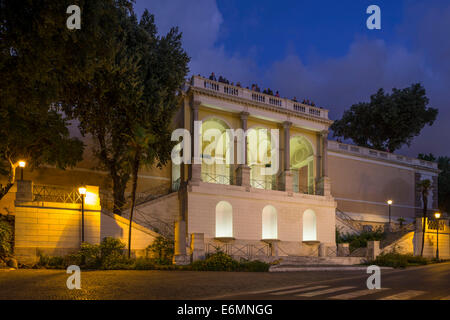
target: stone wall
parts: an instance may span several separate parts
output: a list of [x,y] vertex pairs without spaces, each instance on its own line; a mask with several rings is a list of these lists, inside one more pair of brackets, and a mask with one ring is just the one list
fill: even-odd
[[[32,263],[37,261],[39,253],[55,256],[62,256],[79,250],[82,233],[82,224],[81,203],[69,203],[33,201],[32,192],[33,184],[29,181],[18,181],[14,212],[15,210],[15,241],[14,254],[21,263]],[[85,243],[97,244],[105,237],[113,237],[118,238],[128,244],[128,236],[129,224],[127,219],[113,214],[102,213],[98,196],[98,187],[88,186],[87,190],[88,194],[85,202],[84,221]],[[158,234],[137,224],[133,224],[132,241],[132,249],[136,256],[144,255],[146,247],[151,244]]]

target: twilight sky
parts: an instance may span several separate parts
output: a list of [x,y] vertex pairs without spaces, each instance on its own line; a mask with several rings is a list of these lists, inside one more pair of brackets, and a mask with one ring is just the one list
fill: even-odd
[[[146,7],[154,15],[160,34],[164,34],[173,26],[178,26],[183,33],[183,44],[191,59],[190,66],[191,74],[209,75],[212,71],[234,82],[240,81],[245,87],[255,82],[262,88],[268,87],[286,97],[308,98],[320,106],[330,109],[330,119],[339,119],[343,111],[355,103],[367,100],[381,87],[390,92],[393,87],[403,88],[420,81],[427,91],[431,106],[439,109],[439,116],[432,127],[425,127],[409,148],[405,147],[396,152],[416,157],[419,152],[450,156],[450,0],[429,0],[425,1],[403,0],[359,0],[324,1],[274,0],[136,0],[135,10],[140,16]],[[366,8],[374,3],[381,8],[381,30],[367,30],[366,25]]]

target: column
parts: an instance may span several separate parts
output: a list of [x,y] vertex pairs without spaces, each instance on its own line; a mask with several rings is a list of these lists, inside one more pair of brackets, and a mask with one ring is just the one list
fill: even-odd
[[328,143],[327,139],[328,135],[328,130],[322,130],[317,136],[317,148],[318,152],[317,161],[317,170],[316,189],[316,193],[325,196],[331,196],[331,191],[330,182],[328,176],[328,156],[327,152],[328,148]]
[[292,124],[292,123],[288,121],[283,122],[284,140],[284,166],[283,179],[285,191],[289,192],[293,192],[293,188],[292,175],[290,169],[290,128]]
[[328,153],[327,155],[328,145],[327,140],[328,134],[328,130],[325,130],[321,132],[321,137],[322,157],[322,177],[328,177]]
[[191,145],[192,151],[191,158],[192,156],[191,163],[191,180],[194,184],[197,183],[201,181],[201,164],[198,163],[197,164],[195,160],[199,161],[200,160],[201,162],[201,156],[200,159],[195,159],[195,145],[196,147],[195,140],[196,138],[194,129],[194,125],[195,121],[198,121],[198,114],[200,103],[201,102],[195,101],[194,100],[191,104],[191,111],[192,109],[191,118],[192,118],[191,123],[191,131],[192,141]]
[[[249,114],[248,112],[241,112],[240,115],[241,123],[241,127],[244,133],[243,142],[243,150],[239,151],[244,153],[244,164],[239,164],[236,169],[236,184],[239,185],[243,186],[250,187],[250,170],[251,170],[247,163],[247,138],[246,134],[247,130],[247,122]],[[237,152],[237,150],[234,151]]]

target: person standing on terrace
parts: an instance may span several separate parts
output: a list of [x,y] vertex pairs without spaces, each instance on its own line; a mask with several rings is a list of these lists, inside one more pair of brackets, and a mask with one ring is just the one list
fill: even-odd
[[209,78],[209,80],[216,81],[217,81],[215,76],[214,72],[212,72]]

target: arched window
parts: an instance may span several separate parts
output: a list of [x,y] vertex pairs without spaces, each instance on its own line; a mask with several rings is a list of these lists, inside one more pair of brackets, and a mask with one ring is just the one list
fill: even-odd
[[233,237],[232,209],[231,204],[225,201],[220,201],[216,206],[216,237]]
[[277,229],[277,213],[276,209],[272,206],[270,205],[266,205],[268,206],[265,206],[262,212],[262,239],[276,239],[278,238]]
[[230,165],[232,156],[230,143],[232,142],[230,135],[227,133],[227,129],[230,129],[228,125],[222,120],[215,118],[210,118],[202,122],[202,162],[201,171],[202,181],[210,183],[227,184],[231,184],[231,169]]
[[272,157],[273,159],[271,130],[261,127],[257,127],[255,128],[249,128],[247,136],[247,165],[251,168],[250,175],[250,182],[252,187],[262,189],[272,190],[275,185],[274,180],[276,175],[272,174]]
[[314,211],[310,209],[307,209],[303,214],[303,241],[315,241],[317,240],[316,219],[316,215]]
[[313,148],[309,140],[302,136],[295,136],[290,139],[290,162],[293,179],[293,191],[303,193],[310,194],[314,194],[314,153]]

